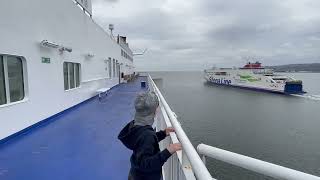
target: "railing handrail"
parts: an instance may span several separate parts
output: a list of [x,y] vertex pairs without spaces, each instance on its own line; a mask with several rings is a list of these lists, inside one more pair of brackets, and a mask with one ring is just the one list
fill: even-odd
[[177,136],[179,140],[182,145],[183,150],[186,154],[189,160],[196,177],[199,180],[209,180],[213,179],[211,175],[206,167],[195,149],[191,143],[189,139],[182,128],[175,115],[168,104],[158,88],[152,79],[150,75],[148,75],[150,81],[152,86],[153,86],[155,93],[158,95],[159,99],[163,106],[169,118]]
[[268,176],[278,179],[297,180],[320,180],[320,177],[319,177],[288,168],[260,160],[228,151],[203,144],[199,144],[197,148],[199,153],[199,154],[207,156],[236,166]]

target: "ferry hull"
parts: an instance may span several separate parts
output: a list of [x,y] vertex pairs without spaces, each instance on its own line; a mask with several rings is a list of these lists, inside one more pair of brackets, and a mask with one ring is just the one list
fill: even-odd
[[263,92],[270,93],[279,94],[288,95],[288,93],[286,93],[283,91],[278,91],[267,89],[252,87],[245,86],[241,86],[229,84],[230,85],[226,84],[221,84],[210,81],[207,81],[208,84],[212,85],[223,86],[227,86],[231,88],[237,88],[242,89],[255,91],[259,92]]

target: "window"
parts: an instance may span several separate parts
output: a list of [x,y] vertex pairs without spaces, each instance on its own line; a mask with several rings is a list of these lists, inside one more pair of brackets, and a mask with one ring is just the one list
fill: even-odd
[[113,59],[113,77],[116,77],[116,73],[115,75],[116,71],[116,61],[117,60]]
[[69,76],[69,80],[70,84],[69,85],[70,89],[76,88],[75,87],[75,78],[74,67],[74,63],[69,63],[68,66]]
[[104,61],[105,63],[105,70],[108,78],[110,78],[110,77],[109,74],[110,76],[109,71],[110,71],[109,66],[109,59],[108,59]]
[[119,77],[119,67],[118,60],[116,60],[116,77]]
[[117,71],[117,77],[120,77],[120,64],[118,64]]
[[21,57],[0,55],[0,105],[6,104],[23,100],[25,96],[24,84],[23,69],[23,62],[21,58],[19,58]]
[[132,61],[133,61],[133,58],[123,50],[121,48],[121,56],[123,56],[123,57]]
[[225,72],[215,72],[215,75],[222,75],[226,76],[228,74]]
[[22,100],[24,97],[24,86],[23,73],[23,69],[22,60],[16,57],[12,56],[7,56],[8,77],[9,82],[10,100],[12,102],[14,102]]
[[112,67],[111,63],[111,59],[110,56],[108,60],[108,64],[109,78],[113,77],[112,76],[112,71],[111,67]]
[[73,89],[79,87],[80,87],[81,77],[81,65],[78,63],[64,62],[63,66],[64,80],[64,89],[66,90]]
[[69,83],[68,68],[68,63],[65,62],[63,65],[64,79],[64,89],[67,90],[69,89]]
[[76,81],[75,79],[76,87],[78,87],[80,86],[80,64],[78,63],[76,64],[75,65],[75,75]]

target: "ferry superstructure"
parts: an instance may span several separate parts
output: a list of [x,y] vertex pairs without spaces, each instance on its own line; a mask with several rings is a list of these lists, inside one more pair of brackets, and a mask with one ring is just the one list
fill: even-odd
[[[1,36],[0,51],[0,111],[1,117],[0,140],[38,122],[84,101],[92,97],[97,89],[104,87],[111,88],[135,73],[133,62],[133,54],[128,45],[124,36],[113,37],[91,19],[91,0],[74,1],[70,0],[33,0],[29,1],[5,0],[0,3],[3,8],[0,12],[0,32]],[[82,6],[83,10],[78,7]]]
[[[167,127],[174,127],[176,131],[160,143],[160,148],[164,149],[171,143],[182,143],[183,150],[173,155],[163,167],[163,180],[175,179],[184,180],[204,180],[213,179],[205,165],[205,157],[210,157],[269,176],[281,179],[319,179],[319,177],[272,164],[206,145],[200,144],[196,151],[181,126],[176,115],[171,109],[150,76],[146,74],[136,75],[133,60],[134,53],[130,50],[125,37],[113,37],[108,34],[92,20],[91,0],[30,0],[26,1],[16,0],[5,0],[0,2],[2,8],[0,12],[0,34],[1,38],[0,49],[0,179],[11,180],[29,179],[36,180],[68,180],[72,179],[83,180],[93,179],[98,180],[121,180],[126,179],[130,168],[129,160],[131,153],[118,141],[117,136],[122,127],[132,120],[134,112],[133,101],[139,92],[151,90],[157,94],[160,100],[160,106],[156,116],[155,126],[158,131]],[[98,96],[102,89],[106,89],[106,95]],[[141,86],[147,82],[147,86]]]
[[205,70],[205,78],[207,82],[220,85],[224,85],[260,91],[270,92],[284,94],[304,94],[305,92],[303,89],[302,81],[295,79],[291,77],[274,73],[272,69],[266,69],[262,67],[260,62],[250,63],[249,61],[244,67],[240,68],[216,68]]

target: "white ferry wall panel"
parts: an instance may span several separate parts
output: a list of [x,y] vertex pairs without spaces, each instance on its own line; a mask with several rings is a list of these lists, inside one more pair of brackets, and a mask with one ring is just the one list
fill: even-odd
[[[121,71],[128,73],[133,73],[133,62],[121,56],[121,47],[99,26],[71,0],[30,0],[26,1],[16,0],[3,0],[1,3],[2,8],[0,12],[0,34],[1,38],[0,49],[0,55],[10,55],[23,57],[24,89],[25,96],[23,100],[12,103],[0,105],[0,140],[32,125],[96,95],[95,91],[100,88],[112,87],[119,83],[119,77],[109,77],[108,66],[106,61],[109,57],[118,61],[121,66]],[[80,74],[81,80],[80,87],[69,90],[64,90],[64,78],[63,63],[66,62],[81,63]],[[41,46],[40,41],[47,40],[56,44],[62,47],[72,48],[72,52],[63,51],[62,53],[56,48],[50,48]],[[49,59],[50,62],[42,63],[43,58]]]

